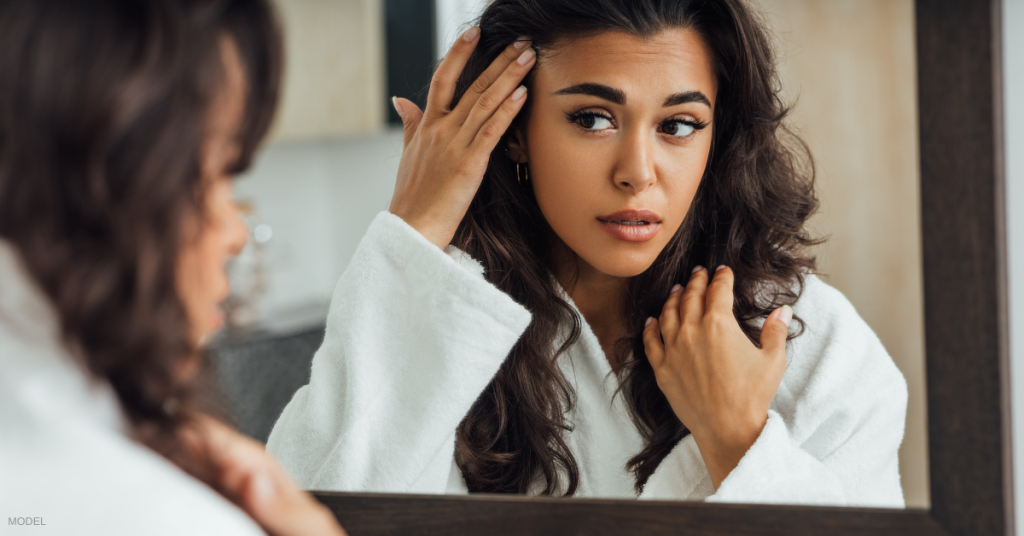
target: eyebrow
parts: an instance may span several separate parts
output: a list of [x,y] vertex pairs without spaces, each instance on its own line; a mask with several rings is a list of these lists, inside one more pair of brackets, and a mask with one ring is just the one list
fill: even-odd
[[[603,99],[619,105],[624,105],[626,101],[625,93],[621,90],[597,83],[583,83],[564,88],[555,92],[556,95],[589,95]],[[663,108],[692,102],[702,103],[711,108],[711,104],[708,98],[702,92],[696,90],[677,93],[670,96],[663,102]]]
[[677,93],[672,95],[665,100],[663,107],[673,106],[692,102],[696,102],[704,104],[709,108],[711,108],[711,104],[709,100],[702,92],[694,90],[692,91]]
[[624,105],[626,101],[625,93],[621,90],[600,84],[592,83],[583,83],[561,89],[555,92],[556,95],[569,95],[578,94],[594,96],[614,103],[620,105]]

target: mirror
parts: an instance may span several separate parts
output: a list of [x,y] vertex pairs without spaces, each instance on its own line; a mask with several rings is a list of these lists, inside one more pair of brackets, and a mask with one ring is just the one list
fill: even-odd
[[[330,2],[331,13],[320,13],[323,3],[281,0],[281,10],[291,44],[289,79],[277,139],[265,150],[250,177],[238,183],[239,195],[251,204],[252,252],[237,268],[241,278],[265,281],[247,296],[239,296],[240,325],[215,344],[214,359],[231,407],[243,430],[263,441],[295,390],[309,380],[309,360],[322,339],[324,317],[334,286],[375,214],[387,208],[401,151],[401,131],[385,128],[380,61],[382,36],[366,30],[383,27],[382,2]],[[914,69],[914,5],[908,0],[851,4],[826,0],[784,1],[757,0],[750,4],[763,13],[776,39],[785,100],[794,104],[790,123],[809,145],[817,164],[817,181],[821,210],[808,224],[813,233],[829,240],[815,250],[822,279],[842,292],[879,337],[906,380],[909,398],[905,434],[898,456],[902,491],[907,507],[929,507],[927,459],[923,322]],[[308,109],[315,97],[293,97],[305,89],[343,88],[332,97],[354,111],[373,111],[349,122],[324,126],[326,116],[348,117],[344,111]],[[438,1],[438,40],[451,40],[474,10],[471,2],[451,7],[447,18],[440,14],[447,4]],[[359,58],[360,71],[340,73],[309,60],[318,55],[344,59]],[[357,21],[360,32],[312,31],[342,20]],[[377,81],[368,85],[352,84],[361,79]],[[316,79],[317,74],[347,79]],[[343,34],[353,42],[334,42]],[[353,51],[339,57],[337,50]]]

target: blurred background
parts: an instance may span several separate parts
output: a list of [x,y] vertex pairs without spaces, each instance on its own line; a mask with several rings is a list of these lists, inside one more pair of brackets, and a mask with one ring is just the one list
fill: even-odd
[[[231,412],[242,430],[263,441],[293,391],[308,381],[309,362],[322,337],[323,324],[333,288],[374,215],[388,207],[402,146],[401,131],[389,102],[391,94],[423,101],[433,63],[482,10],[486,0],[276,0],[286,35],[287,67],[282,106],[270,139],[251,172],[237,183],[237,198],[246,212],[252,236],[246,250],[231,266],[234,293],[228,305],[230,328],[215,342],[212,356]],[[914,37],[913,0],[750,0],[774,31],[785,97],[793,106],[791,124],[810,146],[816,160],[821,209],[810,224],[815,233],[829,240],[818,249],[819,269],[825,280],[843,292],[881,339],[908,381],[910,397],[906,433],[899,457],[907,507],[929,506],[927,460]]]

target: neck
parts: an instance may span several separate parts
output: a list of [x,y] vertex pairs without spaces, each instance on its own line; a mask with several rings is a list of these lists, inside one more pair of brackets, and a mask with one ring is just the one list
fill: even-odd
[[559,240],[552,255],[554,275],[571,298],[597,338],[613,369],[619,365],[614,351],[615,343],[627,334],[626,302],[629,278],[612,276],[599,271],[579,257]]

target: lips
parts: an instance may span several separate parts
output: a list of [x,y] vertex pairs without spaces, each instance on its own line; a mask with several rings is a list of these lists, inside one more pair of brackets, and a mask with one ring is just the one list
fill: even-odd
[[596,218],[601,222],[603,229],[616,239],[631,242],[643,242],[654,238],[660,229],[661,219],[656,213],[648,210],[629,210],[620,211]]

